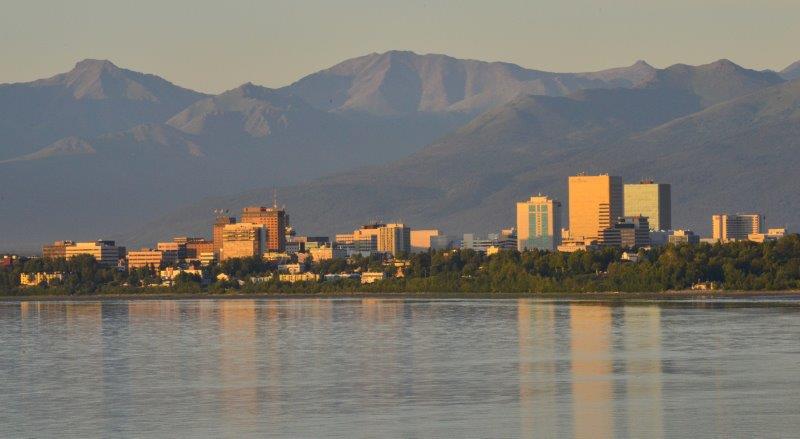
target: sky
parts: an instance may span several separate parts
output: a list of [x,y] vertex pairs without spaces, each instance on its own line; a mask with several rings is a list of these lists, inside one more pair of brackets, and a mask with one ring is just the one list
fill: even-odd
[[219,1],[144,0],[132,1],[98,0],[49,1],[33,0],[0,0],[0,83],[28,81],[67,71],[79,60],[87,58],[109,59],[119,66],[161,76],[179,85],[214,94],[249,82],[276,88],[352,57],[395,49],[412,50],[418,53],[442,53],[461,58],[511,62],[529,68],[553,71],[589,71],[632,64],[640,58],[659,68],[676,63],[701,64],[724,58],[751,68],[780,70],[800,58],[800,0],[502,0],[416,1],[348,0],[304,1],[235,0]]

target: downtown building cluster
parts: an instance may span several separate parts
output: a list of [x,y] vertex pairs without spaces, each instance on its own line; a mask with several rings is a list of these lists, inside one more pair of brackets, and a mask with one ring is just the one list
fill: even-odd
[[[89,242],[59,241],[43,246],[42,255],[47,258],[70,258],[80,255],[91,255],[101,264],[127,270],[150,268],[159,270],[162,278],[173,278],[183,272],[200,273],[200,267],[233,259],[256,258],[273,262],[280,268],[282,281],[320,280],[304,269],[312,261],[379,256],[386,262],[399,261],[409,253],[456,248],[469,249],[490,254],[505,250],[540,250],[570,252],[597,249],[610,246],[631,249],[674,243],[724,242],[747,240],[760,242],[776,239],[785,234],[785,229],[766,228],[762,214],[715,214],[712,218],[712,237],[702,239],[690,230],[673,228],[671,184],[648,181],[625,184],[620,176],[580,174],[568,177],[568,213],[560,201],[540,193],[516,204],[516,226],[483,237],[467,232],[459,241],[434,229],[412,230],[407,224],[375,222],[365,224],[351,232],[335,234],[333,240],[325,236],[299,236],[290,225],[286,209],[277,205],[244,207],[239,218],[218,210],[211,229],[211,238],[180,236],[153,246],[130,251],[108,239]],[[366,277],[378,279],[376,274]]]
[[516,213],[517,249],[521,251],[526,249],[555,250],[568,252],[593,249],[610,246],[634,249],[670,243],[728,242],[746,240],[760,242],[777,239],[785,234],[785,228],[771,228],[765,231],[764,218],[762,214],[736,214],[720,213],[712,216],[712,237],[702,238],[689,230],[673,228],[671,185],[647,180],[636,183],[624,183],[621,177],[604,174],[600,175],[579,174],[568,178],[568,221],[563,221],[562,202],[540,194],[517,204]]

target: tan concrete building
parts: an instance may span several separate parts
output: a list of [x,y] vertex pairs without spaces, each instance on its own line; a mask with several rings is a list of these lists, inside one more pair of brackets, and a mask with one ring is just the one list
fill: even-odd
[[391,223],[379,228],[378,243],[378,252],[386,253],[397,256],[403,253],[407,254],[411,252],[411,240],[410,242],[411,231],[409,227],[401,223]]
[[263,225],[265,229],[266,237],[266,247],[263,251],[280,252],[285,252],[287,222],[287,218],[285,210],[274,205],[273,207],[253,206],[243,208],[240,220],[243,223],[249,223]]
[[129,270],[142,268],[151,267],[157,270],[161,267],[164,262],[164,253],[158,250],[147,248],[143,248],[135,251],[129,251],[127,257]]
[[587,175],[569,176],[568,182],[569,198],[569,230],[570,238],[574,240],[584,240],[599,239],[600,231],[611,227],[616,219],[623,216],[624,208],[622,177],[606,175],[591,176]]
[[712,216],[712,240],[717,241],[725,242],[741,240],[747,240],[749,235],[762,233],[764,225],[764,217],[759,214],[717,214]]
[[79,255],[91,255],[101,264],[108,266],[116,266],[120,258],[120,247],[116,246],[114,241],[108,241],[101,240],[93,242],[78,242],[71,246],[66,246],[66,259],[75,257]]
[[651,230],[671,230],[671,187],[669,184],[657,183],[650,181],[644,181],[637,183],[624,185],[624,216],[628,217],[639,216],[644,216],[648,218],[649,223]]
[[556,250],[561,243],[561,203],[546,196],[532,196],[528,201],[518,202],[516,206],[516,215],[517,249],[521,251],[529,249]]
[[232,258],[260,257],[265,245],[265,231],[263,225],[242,222],[244,223],[230,224],[224,226],[222,232],[222,244],[220,262]]
[[432,246],[432,238],[440,236],[442,235],[438,229],[429,229],[427,230],[411,230],[410,235],[410,244],[412,251],[419,252],[424,252],[429,250]]

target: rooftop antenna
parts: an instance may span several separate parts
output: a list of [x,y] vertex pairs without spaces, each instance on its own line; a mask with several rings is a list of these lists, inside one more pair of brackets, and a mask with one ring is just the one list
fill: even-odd
[[275,188],[273,188],[273,208],[277,209],[277,189]]

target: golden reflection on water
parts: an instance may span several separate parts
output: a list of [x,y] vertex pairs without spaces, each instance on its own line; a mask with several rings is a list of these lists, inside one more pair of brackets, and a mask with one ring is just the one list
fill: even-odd
[[128,315],[129,323],[134,325],[145,324],[153,320],[178,321],[180,313],[178,301],[166,300],[147,300],[145,301],[131,301],[128,305]]
[[610,438],[614,436],[613,400],[613,384],[611,380],[613,365],[611,353],[612,337],[611,326],[613,320],[610,306],[573,304],[569,308],[570,312],[570,339],[574,436],[578,438]]
[[256,304],[254,300],[219,301],[220,348],[219,369],[219,395],[222,407],[222,413],[233,422],[244,428],[252,426],[258,420],[259,408],[258,388],[254,384],[258,375],[256,356]]
[[555,349],[556,349],[555,304],[535,304],[525,298],[518,301],[517,314],[519,340],[520,418],[522,437],[558,437],[557,401]]
[[636,307],[624,307],[624,342],[626,381],[625,387],[627,406],[627,432],[629,437],[638,437],[659,438],[663,437],[662,383],[661,348],[661,310],[658,306]]
[[377,323],[390,323],[394,324],[399,323],[402,319],[402,315],[405,304],[404,300],[391,300],[368,298],[363,298],[361,302],[362,319],[366,322]]

